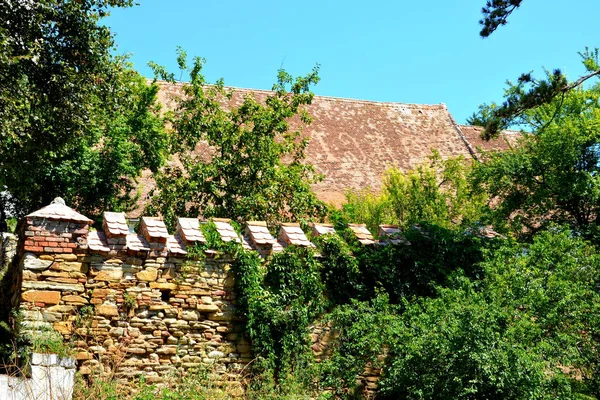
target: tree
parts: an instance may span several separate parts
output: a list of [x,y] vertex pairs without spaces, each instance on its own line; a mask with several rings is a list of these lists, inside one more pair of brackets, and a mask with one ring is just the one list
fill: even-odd
[[546,105],[538,107],[523,114],[520,121],[535,133],[523,133],[521,143],[510,151],[490,154],[486,162],[476,166],[474,176],[474,183],[488,193],[493,204],[494,222],[496,226],[508,221],[516,235],[530,234],[545,228],[552,223],[568,224],[575,230],[591,238],[598,234],[600,206],[600,181],[598,177],[600,170],[600,84],[587,89],[574,89]]
[[[203,59],[195,57],[192,67],[188,69],[185,51],[180,50],[178,60],[181,69],[190,73],[190,82],[183,85],[183,97],[179,98],[172,122],[173,127],[171,149],[179,154],[180,165],[172,165],[162,171],[156,178],[159,193],[154,196],[151,207],[153,213],[156,209],[172,224],[175,216],[195,216],[240,218],[244,220],[258,219],[273,222],[324,216],[325,208],[311,190],[311,184],[319,179],[312,166],[304,163],[304,153],[308,140],[299,131],[290,129],[290,120],[294,120],[295,126],[310,123],[311,119],[303,107],[311,103],[313,96],[309,88],[318,82],[318,66],[306,76],[294,79],[283,70],[279,71],[277,83],[273,87],[273,92],[262,101],[249,94],[245,96],[239,106],[232,104],[233,90],[225,88],[222,81],[209,85],[202,74]],[[193,152],[199,142],[204,142],[211,148],[210,155],[205,158]],[[174,83],[173,75],[156,66],[157,74]]]
[[[532,77],[531,73],[524,73],[517,80],[517,84],[510,87],[506,94],[503,104],[480,107],[479,112],[475,114],[466,122],[486,127],[482,136],[486,139],[497,137],[501,131],[515,124],[529,110],[549,103],[555,98],[565,94],[581,85],[590,78],[600,75],[600,67],[597,62],[598,51],[593,52],[587,51],[582,54],[588,73],[580,77],[573,82],[569,82],[560,69],[556,69],[544,79],[539,80]],[[480,34],[482,38],[488,37],[499,27],[506,24],[509,16],[521,5],[523,0],[488,0],[482,10],[483,18],[479,22],[482,27]]]
[[599,322],[600,296],[597,291],[600,261],[595,248],[566,230],[555,229],[539,235],[531,246],[506,243],[502,248],[492,253],[484,264],[485,278],[479,283],[460,278],[458,288],[439,289],[438,297],[421,299],[412,303],[405,301],[403,313],[386,329],[390,351],[380,386],[382,398],[467,398],[471,399],[488,398],[595,398],[598,394],[598,343],[597,326]]
[[484,38],[490,36],[499,26],[507,24],[507,19],[521,4],[523,0],[487,0],[485,5],[482,9],[483,19],[479,21],[482,28],[479,35]]
[[395,224],[406,230],[417,224],[425,223],[447,228],[462,228],[477,221],[482,207],[485,203],[485,198],[479,193],[474,193],[468,179],[471,169],[461,157],[443,160],[438,152],[434,151],[429,160],[407,171],[391,168],[387,170],[383,178],[383,189],[381,195],[374,195],[371,191],[347,192],[347,203],[343,207],[343,211],[349,221],[366,223],[371,232],[377,232],[379,224]]
[[105,207],[124,208],[132,181],[144,167],[156,169],[163,161],[162,149],[165,141],[161,120],[155,114],[156,87],[151,87],[120,57],[111,56],[113,40],[108,28],[99,24],[99,20],[108,13],[109,7],[127,7],[133,3],[129,0],[59,1],[55,0],[32,1],[16,1],[0,0],[0,118],[0,190],[4,195],[0,207],[0,225],[5,220],[7,209],[12,209],[18,216],[48,203],[57,195],[86,212],[93,212]]

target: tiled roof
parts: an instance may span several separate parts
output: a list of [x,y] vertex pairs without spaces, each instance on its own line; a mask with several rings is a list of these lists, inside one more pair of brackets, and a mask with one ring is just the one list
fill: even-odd
[[85,223],[92,223],[93,221],[87,217],[77,212],[71,208],[65,205],[64,200],[60,198],[56,198],[51,204],[40,209],[26,216],[28,217],[41,218],[60,220],[65,220],[78,222]]
[[312,223],[313,233],[316,236],[320,236],[328,234],[332,234],[335,233],[335,228],[334,230],[333,224],[324,224]]
[[381,242],[386,243],[398,244],[403,243],[408,243],[401,235],[400,228],[396,225],[379,225],[378,230],[378,236]]
[[128,234],[129,230],[126,219],[124,213],[116,212],[103,212],[103,223],[106,231],[109,235],[114,236],[124,236]]
[[[315,96],[311,104],[305,108],[313,118],[313,123],[302,130],[303,134],[310,138],[306,153],[306,161],[314,165],[318,173],[324,174],[325,180],[312,186],[320,199],[337,204],[344,203],[346,189],[360,190],[364,188],[381,189],[382,175],[391,165],[406,170],[427,159],[433,149],[437,149],[442,157],[464,156],[470,158],[472,149],[479,146],[486,150],[495,148],[496,142],[479,142],[469,131],[463,134],[463,126],[457,125],[445,104],[429,105],[382,102]],[[159,100],[168,110],[176,106],[174,99],[182,96],[182,85],[160,82]],[[228,88],[233,94],[227,105],[237,106],[241,104],[245,96],[252,95],[259,101],[264,101],[271,92],[262,90]],[[196,149],[198,157],[210,159],[210,149],[201,142]],[[144,189],[148,194],[154,185],[147,175]],[[291,120],[292,129],[298,126],[298,120]]]
[[108,245],[106,239],[104,232],[94,231],[90,231],[88,235],[87,241],[88,247],[92,250],[104,252],[108,252],[111,250]]
[[266,222],[258,221],[248,221],[246,224],[246,229],[252,241],[257,244],[274,244],[277,240],[272,236],[267,227]]
[[190,244],[198,242],[205,243],[206,240],[200,228],[200,221],[196,218],[178,218],[176,231],[183,239],[186,243]]
[[354,233],[361,244],[366,245],[371,245],[375,243],[373,236],[367,228],[365,224],[349,224],[348,226]]
[[151,250],[150,246],[144,237],[145,236],[134,234],[128,234],[126,238],[127,244],[127,249],[134,251],[149,251]]
[[184,242],[182,238],[178,235],[170,235],[167,239],[167,247],[168,251],[174,254],[179,255],[183,255],[187,254],[186,247]]
[[216,227],[216,228],[222,239],[225,242],[233,241],[241,243],[241,239],[231,224],[230,225],[231,220],[224,218],[213,218],[212,220]]
[[521,132],[512,130],[506,130],[502,131],[497,139],[493,139],[488,141],[484,140],[481,136],[485,128],[479,126],[463,125],[459,125],[460,129],[467,140],[475,151],[479,152],[480,149],[484,151],[501,151],[508,150],[510,147],[515,145],[521,136]]
[[314,247],[314,246],[308,239],[300,227],[298,223],[283,223],[280,228],[279,237],[284,244],[301,246]]
[[143,232],[147,232],[147,239],[151,241],[154,239],[166,239],[170,236],[164,222],[160,219],[153,217],[142,217],[142,224],[141,228]]

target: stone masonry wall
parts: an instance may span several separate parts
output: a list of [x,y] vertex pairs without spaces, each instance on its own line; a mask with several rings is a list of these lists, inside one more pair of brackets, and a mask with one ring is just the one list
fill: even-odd
[[58,202],[28,216],[24,228],[19,267],[22,278],[19,309],[22,317],[21,333],[42,337],[52,331],[59,332],[74,349],[79,371],[83,375],[98,373],[128,379],[142,375],[149,383],[162,382],[176,371],[180,372],[192,369],[208,368],[214,378],[226,385],[239,385],[238,373],[251,359],[250,344],[241,336],[242,326],[234,311],[233,279],[228,260],[209,251],[203,260],[189,261],[185,251],[184,238],[168,234],[162,222],[156,219],[142,220],[140,234],[130,233],[122,214],[106,213],[103,232],[90,230],[91,221]]
[[[136,233],[129,226],[124,213],[104,212],[101,230],[90,229],[93,221],[66,206],[61,199],[27,216],[22,226],[18,258],[13,275],[17,276],[12,298],[21,315],[20,333],[43,339],[58,334],[72,347],[79,371],[83,376],[97,374],[116,377],[124,381],[143,376],[150,383],[163,383],[174,374],[199,369],[207,369],[212,379],[232,393],[241,392],[240,374],[253,357],[250,344],[243,336],[243,322],[235,312],[234,279],[227,256],[210,250],[195,259],[188,257],[188,246],[206,242],[198,218],[179,218],[175,233],[170,235],[161,219],[142,216]],[[277,238],[272,236],[264,222],[248,221],[242,234],[237,233],[227,219],[212,219],[223,241],[235,241],[265,257],[290,245],[314,247],[298,224],[282,224]],[[313,351],[317,360],[326,355],[331,335],[327,326],[315,326],[312,333]],[[360,242],[368,246],[378,243],[364,225],[349,225]],[[380,371],[367,370],[360,379],[368,391],[375,386]],[[331,225],[313,224],[313,236],[334,232]],[[397,233],[397,227],[383,226],[379,236],[385,241]]]

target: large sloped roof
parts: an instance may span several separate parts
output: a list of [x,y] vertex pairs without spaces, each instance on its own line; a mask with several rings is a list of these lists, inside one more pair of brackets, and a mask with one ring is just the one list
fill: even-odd
[[507,150],[516,144],[516,143],[521,136],[521,132],[513,130],[503,130],[497,139],[493,140],[485,140],[481,138],[485,128],[479,126],[463,125],[459,125],[459,127],[466,139],[477,153],[481,150],[488,151],[502,151]]
[[[378,191],[381,187],[381,178],[386,169],[392,166],[405,170],[425,160],[435,148],[443,158],[460,156],[472,158],[477,146],[485,150],[502,149],[504,145],[482,141],[476,136],[477,128],[457,125],[445,104],[429,105],[379,102],[319,96],[315,96],[311,104],[305,108],[313,119],[312,124],[304,128],[303,133],[310,138],[305,161],[314,165],[317,171],[326,177],[312,188],[323,201],[339,204],[344,201],[345,190],[371,188]],[[175,107],[175,99],[182,96],[182,85],[160,82],[159,100],[168,110]],[[261,90],[229,88],[233,92],[230,105],[240,105],[245,96],[251,95],[261,102],[272,92]],[[207,152],[206,146],[199,145],[196,152]],[[146,186],[151,185],[151,180],[146,179]]]

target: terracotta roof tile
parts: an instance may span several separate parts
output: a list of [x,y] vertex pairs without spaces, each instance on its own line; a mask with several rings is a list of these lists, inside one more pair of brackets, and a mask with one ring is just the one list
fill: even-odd
[[505,130],[501,132],[498,138],[489,140],[484,140],[481,136],[485,128],[479,126],[463,125],[458,125],[461,131],[468,142],[478,154],[480,150],[487,151],[502,151],[507,150],[512,146],[516,145],[521,136],[521,132],[512,130]]
[[333,224],[322,224],[312,223],[313,233],[316,236],[320,236],[328,234],[336,234]]
[[379,225],[378,230],[378,236],[380,240],[380,243],[402,244],[410,244],[401,234],[400,228],[396,225]]
[[206,240],[200,228],[200,221],[196,218],[178,218],[177,223],[176,231],[186,243],[191,244],[198,242],[202,243],[206,243]]
[[129,228],[124,213],[116,212],[103,212],[103,226],[106,233],[110,236],[126,236],[129,232]]
[[310,247],[315,247],[308,239],[300,227],[298,223],[283,223],[280,228],[279,235],[280,243],[283,245],[294,245]]
[[260,245],[265,244],[274,244],[277,240],[272,236],[267,227],[266,222],[258,221],[248,221],[246,224],[246,231],[253,242]]
[[169,234],[166,227],[164,223],[161,219],[154,217],[142,217],[141,222],[141,230],[144,235],[149,242],[159,241],[163,241],[169,237]]
[[88,239],[87,241],[89,249],[96,251],[105,252],[109,252],[110,250],[106,241],[106,238],[103,232],[91,231],[88,235]]
[[185,244],[183,239],[178,235],[170,235],[167,239],[167,248],[170,253],[177,255],[186,255],[187,253]]
[[365,224],[349,224],[348,226],[354,233],[361,244],[366,245],[370,245],[375,244],[375,240],[370,232],[367,228]]
[[252,240],[249,236],[248,234],[244,234],[241,239],[243,248],[247,250],[259,250],[259,249],[254,247],[253,244]]
[[113,238],[107,237],[105,233],[100,231],[90,231],[87,238],[88,247],[92,250],[101,252],[105,253],[113,251],[117,252],[122,251],[126,249],[126,241],[125,237],[121,238]]
[[126,246],[128,250],[137,251],[150,251],[151,249],[149,244],[144,237],[145,236],[134,234],[129,234],[126,236],[127,246]]
[[233,241],[241,243],[241,240],[238,234],[230,223],[231,221],[230,219],[220,218],[213,218],[212,221],[215,225],[218,232],[221,236],[222,240],[225,242]]
[[51,204],[40,209],[32,213],[27,215],[27,217],[41,218],[59,220],[72,221],[91,224],[94,221],[65,205],[65,201],[60,198],[55,198]]

